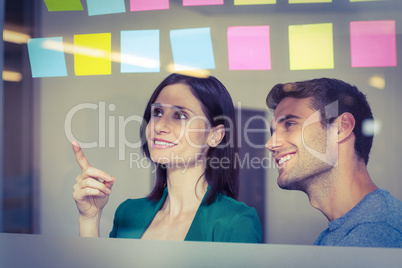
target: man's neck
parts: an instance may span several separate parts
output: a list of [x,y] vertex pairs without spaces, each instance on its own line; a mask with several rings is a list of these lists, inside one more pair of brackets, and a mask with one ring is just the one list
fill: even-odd
[[354,163],[349,163],[346,165],[339,165],[330,172],[332,173],[323,175],[329,177],[324,179],[322,178],[318,179],[315,184],[310,186],[306,192],[310,200],[310,204],[322,212],[330,222],[344,215],[360,202],[367,194],[378,188],[372,181],[368,173],[366,166],[362,162],[358,161]]

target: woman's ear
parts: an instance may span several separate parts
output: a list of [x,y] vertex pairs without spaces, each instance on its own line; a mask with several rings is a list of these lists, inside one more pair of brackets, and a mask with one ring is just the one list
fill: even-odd
[[340,143],[345,140],[349,138],[352,134],[355,126],[355,119],[353,115],[347,112],[346,112],[342,114],[336,119],[336,120],[338,124],[338,142]]
[[220,143],[223,139],[225,135],[225,131],[223,123],[212,128],[208,138],[208,145],[211,147],[215,147],[220,144]]

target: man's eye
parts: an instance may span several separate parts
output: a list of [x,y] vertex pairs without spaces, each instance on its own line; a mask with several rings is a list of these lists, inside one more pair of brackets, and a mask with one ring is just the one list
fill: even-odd
[[287,121],[286,123],[285,121],[285,127],[288,128],[296,124],[294,123],[296,122],[291,121]]

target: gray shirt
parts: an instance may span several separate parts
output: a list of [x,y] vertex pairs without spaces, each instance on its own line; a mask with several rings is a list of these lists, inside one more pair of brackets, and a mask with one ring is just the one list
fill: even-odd
[[329,228],[322,232],[313,245],[342,246],[378,247],[393,247],[402,248],[402,202],[391,195],[388,191],[382,189],[378,189],[366,195],[354,208],[338,219],[329,222]]

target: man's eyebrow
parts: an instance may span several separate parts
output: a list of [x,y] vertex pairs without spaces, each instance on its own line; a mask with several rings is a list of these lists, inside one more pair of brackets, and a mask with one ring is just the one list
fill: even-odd
[[[288,115],[284,115],[280,117],[275,121],[275,125],[279,124],[289,119],[302,119],[298,116],[293,114],[286,114]],[[275,128],[274,130],[271,126],[270,129],[271,135],[275,132]]]
[[291,119],[302,119],[299,116],[291,114],[287,114],[287,115],[282,116],[278,119],[276,123],[278,124],[281,123],[286,120]]

